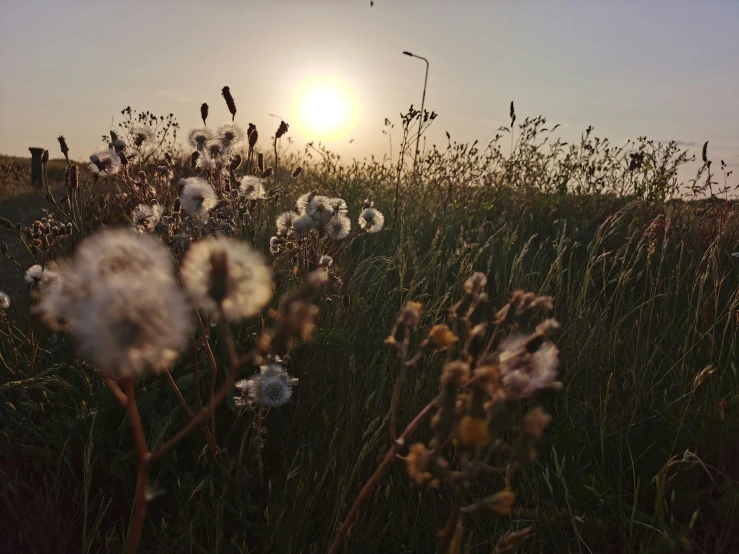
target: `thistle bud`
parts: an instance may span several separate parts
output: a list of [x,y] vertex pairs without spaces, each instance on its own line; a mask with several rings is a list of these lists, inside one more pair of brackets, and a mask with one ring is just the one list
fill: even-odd
[[258,132],[256,128],[256,126],[249,135],[249,147],[253,149],[258,139]]
[[57,139],[60,145],[60,149],[66,160],[69,162],[68,154],[69,150],[64,136],[60,135]]
[[197,164],[200,154],[198,151],[195,151],[191,154],[190,159],[190,164],[193,168],[197,168]]
[[231,158],[230,166],[229,166],[231,171],[235,171],[241,164],[243,160],[241,154],[237,154]]
[[111,142],[115,142],[118,140],[118,136],[112,129],[110,132]]
[[257,157],[257,166],[260,172],[264,171],[264,157],[263,153],[259,153]]
[[228,86],[224,86],[222,89],[222,96],[223,96],[233,120],[235,119],[236,109],[235,103]]
[[295,178],[299,177],[302,173],[302,167],[297,167],[292,173],[292,177]]
[[42,164],[47,164],[49,159],[49,154],[48,150],[44,150],[42,156]]
[[206,125],[206,120],[208,116],[208,110],[209,108],[207,103],[203,103],[200,108],[201,116],[204,125]]

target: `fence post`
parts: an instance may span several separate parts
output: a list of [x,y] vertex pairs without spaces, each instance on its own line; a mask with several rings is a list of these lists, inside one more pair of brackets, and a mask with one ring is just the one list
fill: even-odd
[[31,164],[31,183],[41,185],[43,184],[43,166],[42,157],[45,150],[44,148],[34,147],[28,147],[32,157]]

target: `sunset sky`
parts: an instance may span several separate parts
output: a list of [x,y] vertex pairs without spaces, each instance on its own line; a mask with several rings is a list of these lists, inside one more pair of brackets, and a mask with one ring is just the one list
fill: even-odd
[[[199,122],[199,105],[206,101],[211,107],[210,124],[227,120],[228,113],[220,95],[221,86],[229,85],[238,106],[237,123],[255,122],[263,138],[273,134],[279,121],[267,114],[278,114],[292,124],[290,134],[299,145],[310,139],[323,139],[346,157],[382,156],[388,152],[388,138],[381,133],[385,116],[395,123],[410,104],[420,105],[425,64],[400,53],[407,49],[431,60],[426,107],[440,113],[428,140],[444,144],[444,130],[460,141],[487,139],[508,120],[508,104],[514,99],[520,119],[540,114],[561,125],[565,140],[577,137],[588,124],[617,144],[642,134],[658,140],[674,139],[691,148],[710,139],[712,157],[739,167],[739,1],[637,1],[389,0],[370,0],[154,1],[0,0],[0,154],[28,155],[27,146],[43,146],[58,156],[56,136],[65,134],[75,159],[87,158],[124,107],[176,115],[184,131]],[[332,130],[320,129],[309,110],[325,109],[336,124]]]

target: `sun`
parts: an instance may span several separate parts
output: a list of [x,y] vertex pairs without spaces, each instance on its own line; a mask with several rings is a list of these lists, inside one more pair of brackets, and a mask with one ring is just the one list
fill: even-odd
[[303,135],[309,140],[320,140],[324,142],[336,141],[345,137],[356,126],[359,115],[358,103],[352,91],[346,84],[335,78],[323,77],[315,77],[301,84],[298,88],[293,107],[293,119],[298,130]]

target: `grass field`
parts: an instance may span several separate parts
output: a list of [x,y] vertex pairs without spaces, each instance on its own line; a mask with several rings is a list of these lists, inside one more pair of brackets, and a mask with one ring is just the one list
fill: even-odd
[[[340,164],[330,153],[281,161],[266,185],[284,188],[279,197],[256,205],[238,235],[267,252],[275,215],[291,207],[296,197],[313,189],[345,199],[353,215],[369,191],[385,217],[385,229],[354,241],[333,256],[342,281],[319,299],[320,315],[311,342],[299,342],[289,354],[290,374],[300,379],[288,405],[270,412],[263,437],[254,442],[255,415],[228,402],[217,409],[212,435],[224,452],[216,455],[197,429],[153,464],[140,552],[325,552],[357,495],[390,446],[391,397],[399,368],[394,349],[383,343],[408,299],[424,303],[423,324],[411,344],[417,345],[432,325],[444,320],[473,270],[485,273],[491,306],[501,308],[518,288],[553,297],[559,335],[561,392],[544,391],[538,400],[553,418],[538,446],[538,458],[511,479],[517,503],[507,516],[466,517],[458,552],[491,552],[504,532],[534,526],[519,552],[736,552],[739,541],[739,259],[739,211],[727,200],[670,201],[678,154],[644,142],[621,152],[609,151],[587,134],[575,151],[564,146],[554,155],[539,144],[528,120],[517,128],[512,150],[453,144],[426,157],[419,177],[393,163]],[[20,281],[33,260],[11,228],[1,236],[21,265],[2,259],[0,285],[16,303],[2,337],[0,486],[0,544],[5,552],[120,552],[131,522],[138,463],[127,414],[68,337],[53,334],[28,317],[29,296]],[[401,461],[392,466],[369,496],[347,538],[342,552],[432,552],[454,501],[447,490],[415,487]],[[190,419],[164,376],[141,380],[136,400],[151,451]],[[397,414],[402,429],[438,392],[443,356],[431,355],[404,375]],[[172,377],[189,407],[200,406],[213,376],[203,341],[171,368]],[[39,217],[43,194],[15,189],[3,197],[1,216],[26,227]],[[267,318],[231,327],[238,350],[250,350]],[[466,491],[465,502],[493,494],[504,486],[501,474],[480,479]],[[222,379],[229,355],[216,327],[206,329]],[[275,267],[276,298],[292,289],[291,263]],[[426,421],[415,431],[413,442],[427,440],[432,434]],[[646,162],[628,169],[629,153],[646,152]],[[170,209],[170,192],[159,189],[160,202]],[[296,165],[304,167],[300,178],[289,177]],[[188,169],[179,163],[172,184]]]

